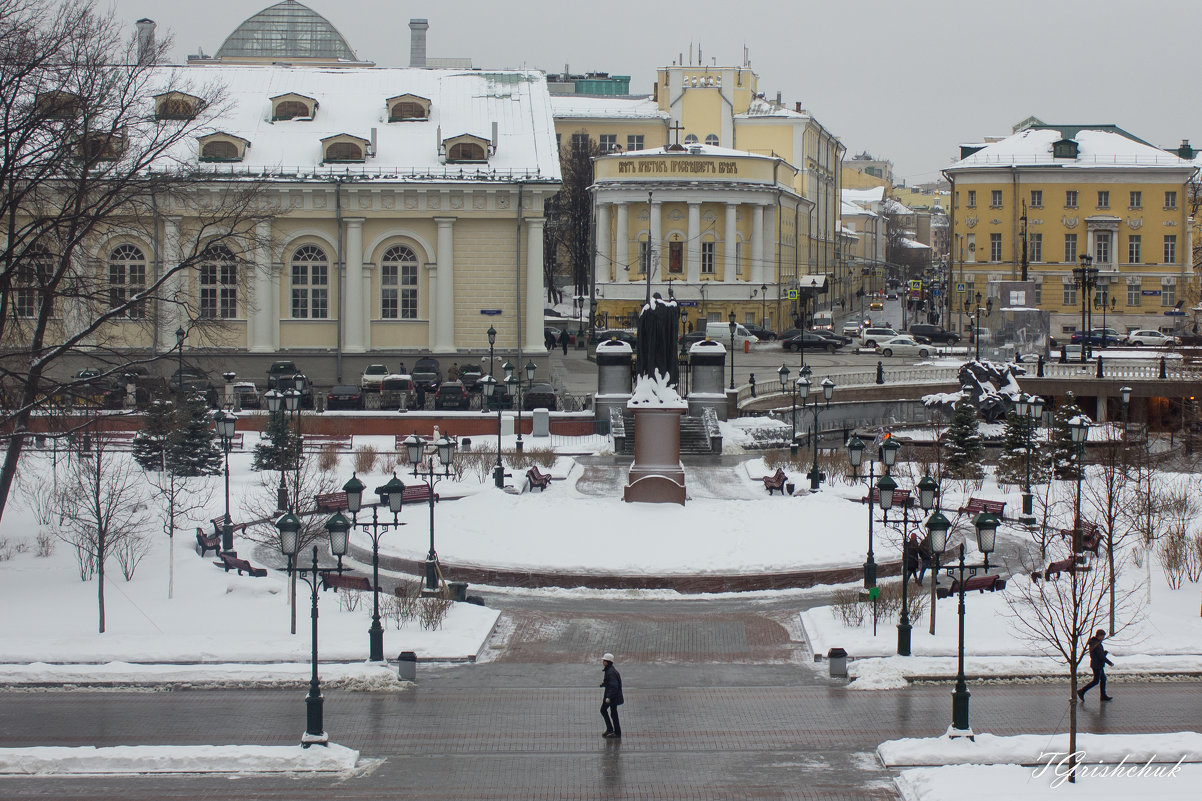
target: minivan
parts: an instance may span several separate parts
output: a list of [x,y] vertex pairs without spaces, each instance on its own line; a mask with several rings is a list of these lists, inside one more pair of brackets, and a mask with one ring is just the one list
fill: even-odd
[[860,335],[860,347],[873,348],[883,340],[898,336],[897,332],[891,328],[877,327],[864,328]]
[[[719,321],[709,322],[704,331],[706,337],[730,347],[732,343],[732,335],[728,324],[724,324]],[[741,351],[746,345],[759,343],[759,339],[744,326],[736,323],[733,336],[733,347]]]

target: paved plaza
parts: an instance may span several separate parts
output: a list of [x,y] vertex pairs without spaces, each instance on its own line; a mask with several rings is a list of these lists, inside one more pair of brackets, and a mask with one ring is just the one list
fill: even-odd
[[[819,599],[599,600],[486,594],[489,602],[506,610],[477,665],[419,665],[417,686],[410,691],[375,693],[326,689],[325,724],[333,742],[362,751],[364,768],[351,777],[255,776],[0,778],[0,797],[7,799],[364,799],[428,797],[454,799],[894,799],[893,773],[879,766],[873,748],[887,738],[940,735],[951,720],[951,686],[924,684],[887,692],[853,691],[813,661],[795,612]],[[304,726],[304,687],[292,690],[56,691],[5,692],[0,746],[295,744]],[[1196,727],[1199,682],[1153,683],[1114,679],[1115,703],[1080,707],[1083,732],[1172,732]],[[977,730],[1001,734],[1064,731],[1068,719],[1064,690],[1057,684],[996,683],[972,685],[972,723]],[[626,686],[622,741],[601,738],[599,654],[614,651]]]

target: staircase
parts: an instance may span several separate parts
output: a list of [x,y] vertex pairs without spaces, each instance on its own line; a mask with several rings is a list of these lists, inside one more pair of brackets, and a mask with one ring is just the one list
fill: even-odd
[[[680,449],[682,455],[706,455],[714,453],[714,448],[706,422],[703,417],[683,416],[680,423]],[[624,436],[615,436],[615,452],[624,455],[634,456],[635,448],[635,426],[632,414],[622,413]],[[611,428],[615,433],[620,430],[617,425]]]

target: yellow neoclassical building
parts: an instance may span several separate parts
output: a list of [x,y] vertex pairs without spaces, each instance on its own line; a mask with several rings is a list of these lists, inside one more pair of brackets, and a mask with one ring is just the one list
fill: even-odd
[[626,318],[642,303],[649,270],[653,290],[673,294],[708,320],[725,322],[732,312],[740,322],[761,322],[770,327],[790,327],[811,297],[827,304],[847,281],[839,236],[839,165],[846,148],[799,103],[790,108],[758,91],[758,76],[747,66],[674,65],[658,69],[652,95],[646,98],[555,96],[552,101],[560,147],[582,147],[595,142],[602,154],[596,161],[595,209],[596,233],[596,309],[602,321]]
[[[967,327],[964,302],[974,305],[977,292],[997,313],[1014,299],[1002,296],[1002,288],[1022,279],[1023,240],[1033,294],[1021,303],[1048,312],[1050,336],[1062,339],[1081,327],[1082,301],[1092,310],[1092,326],[1102,327],[1102,306],[1106,307],[1106,326],[1122,332],[1145,328],[1172,331],[1180,326],[1182,305],[1196,303],[1198,277],[1193,266],[1188,184],[1195,171],[1192,151],[1179,153],[1158,148],[1113,125],[1047,125],[1030,119],[1024,128],[999,141],[961,146],[961,159],[943,172],[952,185],[952,290],[950,301],[951,319]],[[1091,297],[1082,297],[1072,269],[1080,266],[1085,256],[1099,272]]]

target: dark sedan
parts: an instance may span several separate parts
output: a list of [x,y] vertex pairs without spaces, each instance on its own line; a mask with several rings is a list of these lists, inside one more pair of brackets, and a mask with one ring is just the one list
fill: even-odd
[[772,341],[778,338],[776,332],[761,325],[751,324],[745,324],[745,328],[752,334],[759,338],[762,341]]
[[545,408],[552,411],[557,410],[557,398],[554,387],[548,383],[535,383],[528,388],[523,397],[523,407],[526,411],[538,408]]
[[823,351],[833,353],[842,345],[809,332],[804,332],[783,341],[782,346],[786,351],[792,350]]
[[445,381],[436,389],[434,400],[434,406],[436,410],[444,410],[448,409],[467,410],[470,405],[470,397],[463,383],[459,381]]
[[331,410],[348,409],[362,409],[362,391],[359,386],[349,385],[336,385],[329,391],[327,399],[327,408]]

